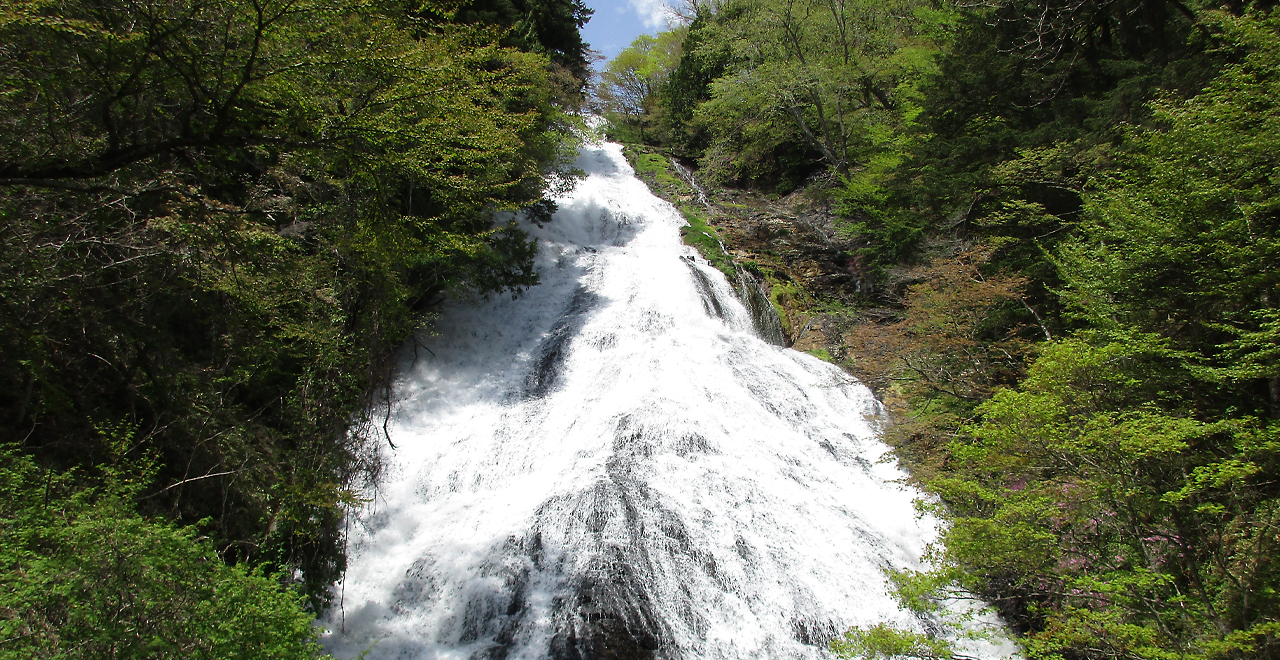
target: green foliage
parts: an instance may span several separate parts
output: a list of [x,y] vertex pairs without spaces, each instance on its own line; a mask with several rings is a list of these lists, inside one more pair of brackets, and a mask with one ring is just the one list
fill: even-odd
[[993,626],[976,620],[978,616],[989,613],[989,608],[966,591],[955,589],[956,572],[948,570],[921,572],[886,569],[885,574],[889,581],[891,592],[901,607],[927,623],[925,632],[919,632],[883,623],[865,627],[859,626],[849,629],[843,636],[832,641],[830,649],[837,657],[870,659],[963,660],[973,657],[965,654],[964,644],[979,641],[1004,640],[1004,635]]
[[[865,183],[881,175],[901,153],[903,128],[919,111],[918,83],[933,70],[933,58],[949,20],[946,7],[913,2],[878,3],[782,0],[732,3],[706,26],[687,69],[689,84],[714,71],[718,78],[702,86],[708,91],[687,90],[685,96],[708,97],[694,114],[694,126],[710,137],[704,166],[722,180],[755,183],[779,181],[779,189],[795,187],[819,160],[841,176],[872,170]],[[868,200],[853,200],[854,207]]]
[[771,271],[765,271],[764,275],[769,284],[770,301],[784,328],[794,328],[798,322],[788,313],[788,304],[797,301],[804,301],[804,293],[789,279],[778,278],[778,273]]
[[[939,597],[958,590],[983,595],[1022,632],[1024,652],[1031,658],[1273,658],[1280,652],[1273,633],[1280,618],[1275,553],[1280,383],[1273,361],[1277,351],[1277,208],[1275,186],[1280,23],[1268,15],[1201,14],[1195,25],[1177,7],[1144,5],[1145,18],[1116,14],[1126,3],[1066,6],[1002,3],[967,21],[924,100],[920,124],[930,131],[889,174],[887,187],[848,184],[846,193],[872,210],[912,204],[960,238],[982,238],[994,249],[973,280],[1004,270],[1026,278],[1024,306],[1044,331],[1068,335],[1035,347],[1035,358],[1015,388],[971,387],[1005,365],[974,362],[975,371],[945,372],[970,299],[959,282],[920,298],[920,284],[910,287],[901,318],[915,324],[900,336],[892,323],[863,333],[899,366],[927,366],[893,391],[917,394],[897,435],[897,452],[941,503],[931,508],[949,524],[933,556],[939,569],[920,578]],[[858,629],[856,653],[911,648],[912,637]],[[962,397],[917,395],[935,372],[934,390],[976,394],[974,407],[958,404]],[[997,329],[1012,317],[985,303],[971,308]],[[969,351],[996,348],[995,336],[973,334]],[[1046,325],[1035,304],[1067,315]],[[1084,38],[1107,25],[1115,29],[1107,39]],[[904,175],[918,189],[903,196]]]
[[716,23],[723,19],[724,13],[714,17],[709,11],[699,10],[689,25],[680,47],[679,61],[659,90],[659,101],[663,110],[663,117],[668,125],[668,136],[673,146],[690,155],[698,154],[708,146],[709,136],[692,122],[697,105],[710,99],[709,84],[724,74],[732,58],[732,52],[727,43],[719,37]]
[[643,151],[636,149],[628,149],[628,155],[637,173],[643,177],[650,178],[662,188],[683,187],[683,184],[673,171],[669,159],[661,154]]
[[830,352],[825,349],[813,349],[806,352],[824,361],[831,362],[835,361]]
[[[112,465],[97,486],[87,488],[72,474],[39,469],[31,458],[10,445],[0,448],[0,589],[0,658],[25,660],[39,658],[320,658],[312,615],[303,610],[301,597],[259,572],[224,564],[207,540],[190,528],[178,528],[138,516],[131,501],[145,486],[146,474]],[[106,436],[117,451],[134,438],[127,434]]]
[[950,660],[954,653],[952,645],[945,641],[916,632],[900,630],[884,624],[877,624],[866,628],[854,628],[846,632],[843,638],[835,639],[831,644],[831,650],[837,657],[846,658],[887,659]]
[[786,193],[791,191],[806,177],[819,168],[817,156],[807,144],[802,132],[790,117],[773,111],[774,98],[766,88],[749,85],[717,87],[722,78],[711,86],[712,98],[698,106],[692,121],[693,130],[710,136],[710,145],[697,161],[705,178],[716,183],[757,187],[769,192]]
[[739,16],[725,22],[724,34],[732,45],[737,63],[733,72],[712,83],[712,97],[703,114],[723,112],[734,106],[740,114],[743,100],[763,102],[759,111],[791,119],[811,148],[819,152],[827,165],[842,174],[864,159],[867,137],[880,128],[901,120],[903,93],[912,86],[905,80],[928,70],[930,58],[924,53],[935,47],[926,39],[920,41],[914,28],[917,2],[872,3],[789,0],[748,2]]
[[[997,602],[1034,602],[1026,611],[1006,610],[1028,628],[1027,651],[1034,657],[1049,657],[1085,646],[1123,657],[1215,657],[1223,632],[1263,626],[1276,617],[1275,575],[1265,558],[1272,551],[1270,529],[1279,506],[1263,475],[1276,467],[1275,424],[1247,417],[1206,422],[1188,415],[1185,398],[1195,377],[1180,354],[1156,336],[1133,336],[1121,341],[1070,339],[1046,345],[1017,390],[1003,390],[977,408],[980,419],[947,449],[951,460],[947,472],[930,480],[929,487],[946,501],[949,523],[939,555],[944,565],[958,567],[961,585],[998,596]],[[1262,642],[1257,658],[1275,651]]]
[[680,230],[685,244],[696,248],[699,252],[710,264],[723,272],[730,281],[735,282],[737,278],[733,260],[726,252],[722,242],[714,228],[706,224],[702,211],[692,205],[681,205],[680,210],[689,224]]
[[605,116],[611,121],[610,136],[624,141],[644,143],[650,139],[646,137],[646,127],[661,124],[658,94],[669,75],[680,59],[680,48],[685,32],[683,27],[659,33],[658,37],[642,34],[610,61],[601,74],[596,94]]
[[580,87],[588,77],[588,45],[583,42],[579,30],[589,21],[593,11],[580,0],[470,0],[460,3],[450,19],[454,22],[465,24],[499,25],[509,29],[500,42],[503,46],[519,48],[524,51],[546,54],[554,64],[564,68],[574,79],[574,88]]
[[343,568],[339,523],[352,491],[378,474],[371,410],[388,375],[391,350],[422,324],[422,314],[449,292],[477,295],[532,286],[534,246],[513,223],[495,222],[495,212],[545,207],[544,188],[568,185],[573,143],[545,57],[500,46],[504,31],[478,25],[436,25],[413,12],[448,14],[435,4],[411,9],[358,2],[66,2],[8,4],[0,23],[0,75],[5,81],[0,142],[0,431],[54,469],[95,468],[112,460],[96,439],[100,420],[125,420],[137,433],[122,461],[155,460],[156,474],[138,507],[185,524],[212,518],[208,533],[224,558],[298,577],[316,609]]
[[922,249],[931,241],[979,241],[997,248],[988,271],[1007,270],[1029,278],[1028,301],[1052,323],[1061,309],[1052,291],[1062,285],[1050,255],[1059,242],[1072,236],[1083,206],[1083,189],[1089,176],[1113,166],[1111,151],[1125,124],[1151,121],[1145,104],[1162,90],[1190,96],[1213,75],[1220,60],[1204,55],[1205,38],[1181,4],[1133,1],[1080,4],[1068,2],[1030,3],[1011,0],[970,7],[946,17],[935,31],[944,48],[914,88],[915,110],[909,114],[899,162],[869,182],[854,181],[845,204],[866,245],[861,250],[872,274],[889,266],[931,256]]
[[898,206],[886,184],[894,169],[900,161],[900,154],[889,151],[877,155],[863,168],[843,178],[843,185],[835,191],[835,209],[850,220],[839,227],[840,232],[854,241],[857,246],[853,251],[860,275],[871,281],[881,280],[886,266],[908,262],[913,258],[925,236],[926,225],[920,216]]
[[1136,328],[1170,337],[1177,346],[1196,353],[1207,377],[1224,384],[1235,396],[1216,393],[1217,407],[1236,406],[1255,414],[1280,413],[1280,389],[1270,383],[1280,378],[1273,358],[1278,350],[1275,312],[1280,291],[1280,199],[1273,184],[1280,150],[1280,56],[1280,22],[1274,17],[1262,21],[1221,17],[1217,23],[1229,40],[1248,53],[1239,64],[1230,65],[1199,96],[1187,101],[1164,100],[1153,105],[1154,115],[1167,129],[1132,133],[1125,169],[1099,181],[1089,196],[1087,237],[1063,247],[1063,266],[1071,281],[1066,296],[1090,323],[1105,328]]
[[1243,56],[1191,100],[1164,99],[1152,105],[1162,130],[1131,131],[1119,168],[1086,190],[1085,220],[1059,253],[1067,299],[1081,319],[1098,330],[1044,347],[1019,389],[1001,391],[977,409],[981,421],[967,428],[970,439],[952,444],[950,473],[930,483],[955,513],[946,541],[947,556],[978,584],[1037,604],[1029,611],[1028,652],[1040,658],[1084,647],[1138,657],[1274,657],[1278,650],[1268,632],[1280,615],[1276,574],[1267,558],[1273,551],[1275,516],[1280,504],[1271,483],[1279,463],[1275,416],[1280,396],[1268,358],[1275,350],[1277,204],[1269,178],[1276,168],[1276,55],[1280,34],[1277,20],[1219,16],[1212,23]]

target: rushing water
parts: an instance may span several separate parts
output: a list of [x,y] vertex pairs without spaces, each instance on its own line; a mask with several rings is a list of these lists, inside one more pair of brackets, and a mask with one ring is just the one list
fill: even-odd
[[545,227],[528,227],[540,242],[541,284],[520,297],[450,307],[436,321],[437,334],[419,340],[428,350],[406,351],[389,431],[397,449],[386,453],[390,471],[374,502],[352,523],[350,567],[327,620],[326,648],[344,660],[372,647],[370,658],[823,658],[826,641],[852,625],[884,621],[921,628],[887,596],[882,568],[913,566],[934,531],[932,521],[918,518],[896,468],[880,461],[885,449],[874,437],[882,412],[868,390],[832,365],[762,340],[725,278],[681,243],[679,214],[636,179],[615,144],[586,147],[577,165],[589,174]]

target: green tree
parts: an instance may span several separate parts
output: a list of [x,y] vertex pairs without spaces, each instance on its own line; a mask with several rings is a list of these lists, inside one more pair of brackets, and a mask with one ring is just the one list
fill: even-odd
[[659,90],[659,99],[672,144],[695,156],[708,147],[709,135],[692,122],[696,107],[710,98],[710,84],[725,73],[732,59],[732,50],[721,37],[717,24],[730,18],[724,13],[716,13],[698,5],[680,47],[679,61]]
[[[1210,37],[1195,23],[1200,4],[1154,0],[1122,0],[1095,2],[1003,0],[969,6],[961,11],[949,46],[937,62],[938,72],[921,85],[920,113],[916,118],[918,139],[907,148],[907,157],[867,206],[871,229],[887,233],[902,224],[947,241],[979,240],[1002,248],[993,255],[992,268],[1005,269],[1029,278],[1028,298],[1044,319],[1056,324],[1061,307],[1052,291],[1062,285],[1055,266],[1047,257],[1059,242],[1071,236],[1082,212],[1084,187],[1091,176],[1113,166],[1112,151],[1125,125],[1150,122],[1147,103],[1163,92],[1189,97],[1214,76],[1221,61],[1204,53]],[[914,248],[907,256],[886,247],[878,251],[893,260],[920,254]]]
[[[0,644],[0,659],[192,658],[320,658],[312,615],[303,609],[303,599],[260,572],[225,565],[209,542],[191,529],[148,520],[134,512],[132,500],[140,484],[129,468],[111,468],[97,486],[87,487],[71,474],[57,474],[41,468],[10,444],[0,449]],[[127,434],[113,440],[129,442]]]
[[1031,657],[1138,658],[1275,658],[1280,627],[1280,576],[1273,564],[1280,499],[1273,482],[1280,465],[1280,432],[1272,396],[1277,336],[1272,301],[1277,293],[1277,205],[1272,180],[1277,167],[1279,21],[1274,15],[1207,15],[1202,25],[1219,35],[1230,64],[1193,99],[1164,98],[1151,104],[1153,128],[1128,130],[1116,167],[1084,189],[1083,218],[1057,254],[1070,310],[1088,329],[1042,347],[1019,386],[998,391],[941,447],[924,482],[944,503],[934,509],[950,522],[935,557],[941,567],[935,577],[987,597],[1025,632],[1024,646]]
[[732,74],[723,76],[711,84],[712,98],[701,106],[700,115],[712,128],[712,133],[728,134],[744,114],[773,115],[775,122],[785,117],[807,148],[814,150],[828,167],[843,176],[864,163],[875,149],[875,133],[902,129],[903,112],[908,110],[913,81],[929,70],[932,55],[938,45],[918,28],[931,20],[929,5],[908,0],[888,4],[841,0],[760,0],[735,4],[731,20],[724,21],[723,34],[734,51]]
[[949,523],[939,557],[944,566],[955,566],[962,585],[987,596],[1029,632],[1024,643],[1034,658],[1076,651],[1090,657],[1230,657],[1243,651],[1253,657],[1273,657],[1272,634],[1276,624],[1275,574],[1265,557],[1272,552],[1277,503],[1266,476],[1277,466],[1276,428],[1252,417],[1201,421],[1187,411],[1196,378],[1178,353],[1157,337],[1133,336],[1124,341],[1070,340],[1047,345],[1018,389],[1001,391],[977,409],[982,419],[949,447],[950,470],[930,481],[930,487],[944,498]]
[[589,78],[588,45],[582,41],[580,30],[590,19],[593,13],[581,0],[472,0],[459,3],[451,20],[463,24],[481,23],[487,25],[497,25],[510,29],[500,44],[527,51],[546,54],[554,64],[567,70],[581,86]]
[[52,467],[94,466],[105,460],[93,430],[100,419],[126,419],[139,430],[134,455],[152,451],[160,463],[142,509],[188,524],[211,517],[210,535],[227,561],[270,565],[300,578],[318,608],[343,566],[339,525],[350,491],[377,473],[372,409],[389,374],[391,350],[422,324],[422,313],[449,291],[474,295],[532,286],[534,245],[511,223],[495,222],[495,212],[546,208],[544,190],[569,183],[570,121],[557,107],[545,56],[501,47],[499,29],[466,25],[433,30],[400,8],[365,3],[234,0],[68,2],[11,3],[0,18],[0,76],[4,81],[0,140],[0,429]]
[[654,116],[658,111],[658,92],[679,61],[681,43],[685,33],[684,27],[660,32],[657,37],[642,34],[610,61],[601,73],[597,96],[607,116],[636,129],[641,142],[645,141],[645,125],[658,123]]
[[1277,351],[1277,304],[1280,299],[1280,199],[1273,182],[1280,161],[1280,63],[1276,16],[1260,20],[1221,15],[1212,24],[1223,31],[1230,49],[1243,54],[1242,62],[1230,65],[1199,95],[1187,101],[1165,99],[1153,104],[1153,115],[1165,130],[1135,131],[1129,136],[1133,151],[1121,161],[1124,167],[1099,180],[1089,196],[1087,221],[1080,239],[1064,247],[1062,264],[1069,278],[1067,298],[1092,325],[1108,329],[1134,328],[1168,337],[1178,348],[1195,353],[1207,376],[1227,389],[1214,392],[1214,409],[1230,408],[1280,418],[1280,370],[1273,358]]

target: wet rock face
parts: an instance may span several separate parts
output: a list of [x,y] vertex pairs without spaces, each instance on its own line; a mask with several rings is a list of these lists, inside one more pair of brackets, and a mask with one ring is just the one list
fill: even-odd
[[544,396],[556,386],[567,354],[567,343],[581,331],[585,315],[599,303],[599,297],[588,289],[579,287],[575,294],[541,350],[536,367],[526,380],[525,396],[534,398]]
[[654,556],[655,546],[647,537],[656,533],[666,537],[665,549],[679,555],[697,554],[688,544],[688,535],[680,516],[653,499],[652,489],[641,476],[646,462],[657,452],[668,447],[696,452],[709,450],[703,438],[668,434],[625,416],[619,420],[612,443],[613,455],[606,464],[607,477],[580,494],[572,505],[573,517],[582,527],[581,537],[593,539],[591,557],[576,573],[570,596],[558,599],[554,606],[555,632],[551,640],[548,656],[556,660],[667,660],[673,647],[671,630],[660,611],[653,592],[664,557]]
[[799,199],[775,202],[753,199],[747,193],[739,193],[738,198],[749,203],[727,207],[708,223],[717,228],[735,258],[742,261],[751,261],[780,272],[809,291],[822,293],[826,297],[851,301],[868,293],[855,261],[847,253],[855,247],[837,233],[834,216],[823,205],[809,206]]
[[[817,299],[863,304],[878,294],[871,278],[857,257],[850,255],[857,247],[837,230],[837,217],[821,199],[820,189],[831,182],[817,177],[799,191],[780,199],[768,199],[751,191],[700,187],[694,172],[678,162],[670,161],[673,177],[642,176],[652,191],[682,209],[687,207],[707,216],[707,224],[714,227],[730,256],[740,265],[750,264],[763,275],[754,285],[757,295],[745,281],[739,281],[740,297],[757,322],[757,330],[767,341],[809,352],[821,349],[836,357],[841,353],[844,319],[831,318],[814,308]],[[778,324],[765,320],[766,315],[778,317],[774,304],[784,312]]]
[[691,263],[687,263],[705,310],[708,315],[723,319],[726,315],[724,306],[715,293],[714,288],[707,275]]
[[582,579],[574,595],[565,605],[549,650],[550,657],[556,660],[653,660],[667,657],[659,652],[664,646],[664,630],[642,583],[632,568],[623,562],[601,567],[599,572]]
[[738,273],[740,282],[739,295],[741,300],[751,316],[753,324],[758,335],[766,341],[774,345],[787,346],[786,334],[781,321],[769,298],[769,294],[765,283],[760,281],[748,271],[742,270]]

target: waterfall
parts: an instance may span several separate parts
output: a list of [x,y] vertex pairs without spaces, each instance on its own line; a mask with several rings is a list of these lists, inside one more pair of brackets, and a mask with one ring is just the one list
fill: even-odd
[[714,213],[715,209],[709,200],[704,189],[698,184],[692,171],[674,158],[669,158],[669,161],[674,170],[683,181],[692,188],[699,203],[703,205],[709,213]]
[[[739,283],[738,291],[739,299],[745,307],[757,334],[767,342],[783,347],[786,343],[785,333],[780,319],[770,300],[763,284],[750,272],[739,267],[736,272]],[[673,157],[668,160],[675,172],[694,192],[698,201],[710,213],[715,214],[715,209],[705,191],[697,181],[693,172]],[[722,252],[729,254],[723,242],[719,241]],[[700,276],[695,272],[695,278]]]
[[887,592],[882,569],[912,567],[935,532],[932,519],[918,517],[897,468],[881,460],[887,449],[875,438],[883,410],[864,386],[828,363],[763,341],[725,278],[680,242],[680,215],[634,177],[617,144],[585,146],[577,165],[590,175],[560,205],[552,223],[527,228],[538,240],[542,283],[522,296],[452,304],[438,316],[435,333],[418,339],[431,353],[405,351],[388,430],[397,450],[386,449],[387,478],[351,523],[349,568],[323,624],[326,650],[345,660],[371,648],[368,659],[519,658],[826,658],[825,643],[852,625],[885,621],[922,630],[929,624],[899,610]]
[[786,337],[779,314],[772,304],[763,284],[749,271],[738,267],[737,274],[740,284],[739,297],[752,319],[756,333],[767,342],[780,346],[786,345]]

